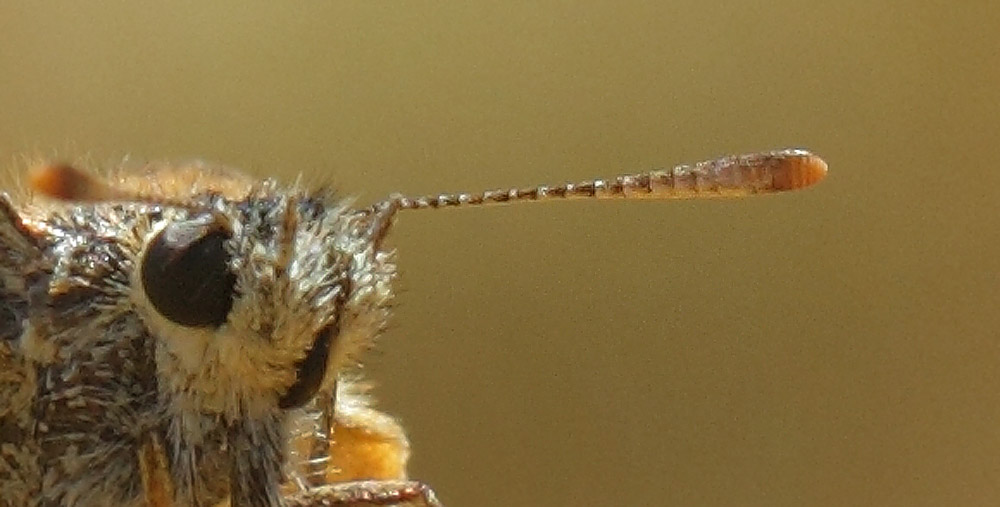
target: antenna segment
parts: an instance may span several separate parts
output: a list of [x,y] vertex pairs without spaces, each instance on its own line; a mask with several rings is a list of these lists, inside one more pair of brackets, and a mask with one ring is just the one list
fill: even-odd
[[392,197],[399,209],[416,209],[501,204],[523,201],[538,201],[558,199],[670,199],[734,197],[799,189],[813,184],[824,178],[828,167],[823,160],[807,151],[799,149],[784,150],[726,157],[667,169],[619,176],[611,180],[595,180],[551,186],[541,186],[503,190],[490,190],[479,193],[446,194],[411,197],[397,195]]

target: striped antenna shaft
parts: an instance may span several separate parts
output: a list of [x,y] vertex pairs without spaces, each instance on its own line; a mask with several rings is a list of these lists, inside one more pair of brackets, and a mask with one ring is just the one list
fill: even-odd
[[557,199],[668,199],[734,197],[799,189],[814,184],[823,178],[828,170],[824,160],[801,148],[775,151],[725,157],[689,165],[680,165],[668,170],[662,170],[619,176],[612,180],[596,180],[552,186],[541,186],[518,189],[492,190],[479,193],[444,194],[433,196],[408,197],[397,195],[390,198],[395,209],[418,209],[511,203],[519,201],[539,201]]

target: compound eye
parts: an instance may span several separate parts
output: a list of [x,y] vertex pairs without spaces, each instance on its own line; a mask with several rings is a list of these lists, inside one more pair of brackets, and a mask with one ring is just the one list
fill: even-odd
[[229,266],[230,257],[225,244],[231,236],[225,225],[215,217],[207,215],[186,221],[171,223],[153,238],[147,249],[141,265],[141,279],[147,298],[155,309],[164,317],[177,324],[190,327],[218,327],[226,321],[233,302],[235,277]]

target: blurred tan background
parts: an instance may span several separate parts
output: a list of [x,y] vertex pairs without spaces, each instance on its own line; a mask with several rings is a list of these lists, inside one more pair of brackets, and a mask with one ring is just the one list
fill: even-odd
[[1000,500],[1000,208],[1000,7],[994,2],[699,2],[163,2],[1,2],[0,7],[0,157],[29,152],[85,154],[96,160],[204,158],[247,168],[258,175],[316,174],[366,203],[395,191],[421,193],[558,182],[691,162],[723,154],[791,146],[806,146],[828,159],[831,175],[817,188],[784,196],[720,202],[581,202],[404,214],[393,233],[402,271],[396,319],[369,366],[383,407],[407,424],[413,444],[412,474],[432,484],[448,505],[996,505]]

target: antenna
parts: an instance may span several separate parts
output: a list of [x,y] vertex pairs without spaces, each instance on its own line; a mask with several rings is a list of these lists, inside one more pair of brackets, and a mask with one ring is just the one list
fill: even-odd
[[828,165],[819,157],[803,149],[786,149],[773,151],[724,157],[688,165],[679,165],[674,168],[619,176],[611,180],[595,180],[551,186],[541,186],[469,193],[431,195],[412,197],[395,194],[372,207],[368,212],[374,215],[371,232],[377,244],[385,234],[396,212],[400,210],[505,204],[516,202],[577,199],[678,199],[736,197],[801,189],[824,179]]

